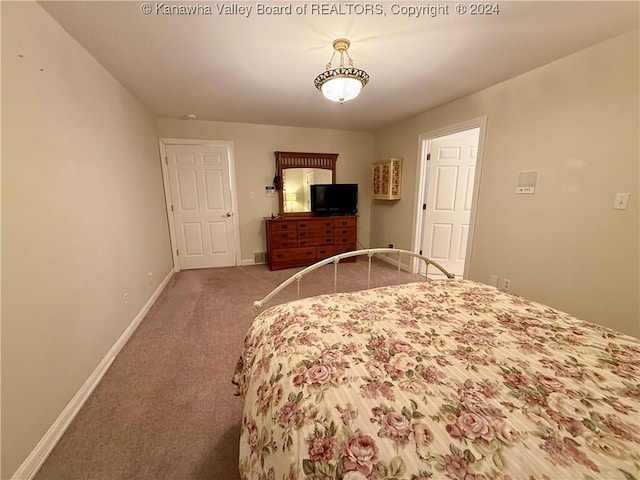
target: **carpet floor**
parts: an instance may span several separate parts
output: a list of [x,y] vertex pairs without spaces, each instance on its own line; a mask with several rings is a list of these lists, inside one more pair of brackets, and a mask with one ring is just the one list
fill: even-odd
[[[252,320],[252,302],[262,297],[300,268],[272,272],[264,265],[181,271],[174,276],[120,353],[37,474],[35,480],[156,480],[165,479],[188,480],[204,479],[238,480],[238,449],[242,402],[234,393],[231,377],[242,348],[245,334]],[[353,291],[367,288],[367,258],[339,265],[338,291]],[[417,280],[422,277],[401,272],[386,262],[373,260],[371,287]],[[314,272],[301,283],[301,297],[333,291],[333,265],[328,265]],[[296,289],[294,284],[273,300],[272,305],[295,298]]]

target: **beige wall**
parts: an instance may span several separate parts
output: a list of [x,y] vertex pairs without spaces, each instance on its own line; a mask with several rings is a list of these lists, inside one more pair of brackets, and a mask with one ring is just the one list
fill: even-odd
[[[376,158],[404,156],[403,200],[395,204],[372,206],[371,246],[381,246],[393,240],[401,247],[411,247],[415,171],[420,134],[486,115],[487,127],[470,272],[471,279],[487,283],[491,274],[512,279],[512,291],[583,318],[640,337],[639,230],[639,83],[639,36],[637,30],[605,42],[470,96],[422,114],[377,133],[374,138],[374,154]],[[514,195],[518,171],[528,169],[539,170],[536,195]],[[631,192],[629,210],[612,210],[615,192]]]
[[[2,459],[2,479],[11,477],[130,323],[172,268],[157,141],[152,116],[107,72],[35,3],[2,2]],[[125,307],[122,295],[129,293],[129,306]]]
[[[372,157],[372,133],[303,128],[191,120],[158,119],[156,123],[158,135],[164,138],[183,138],[233,141],[234,151],[242,263],[253,263],[253,251],[262,251],[266,250],[265,228],[262,219],[278,212],[278,197],[266,198],[264,187],[272,184],[275,170],[275,151],[293,151],[339,153],[336,176],[339,183],[359,183],[359,212],[358,241],[368,247],[369,234],[370,194],[369,164]],[[255,192],[255,198],[250,200],[250,192]]]
[[[107,72],[35,3],[2,3],[2,478],[11,477],[172,267],[156,137],[231,140],[234,146],[242,260],[251,262],[253,252],[265,249],[263,217],[278,212],[276,198],[264,198],[264,186],[272,183],[275,150],[338,152],[338,181],[360,183],[360,212],[359,241],[365,246],[383,246],[392,241],[401,247],[411,248],[413,195],[419,134],[486,114],[488,119],[471,277],[486,282],[490,273],[510,278],[515,292],[625,332],[639,336],[638,129],[638,32],[624,35],[484,91],[417,116],[374,135],[369,133],[202,121],[156,120]],[[370,204],[370,161],[391,156],[404,157],[403,199],[398,202]],[[540,170],[536,196],[516,196],[513,192],[518,170],[534,168]],[[610,208],[615,192],[631,192],[630,209],[616,212]],[[123,293],[129,293],[129,307],[124,306]]]

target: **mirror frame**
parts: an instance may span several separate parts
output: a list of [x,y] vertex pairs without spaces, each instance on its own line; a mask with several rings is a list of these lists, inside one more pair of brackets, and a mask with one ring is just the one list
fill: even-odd
[[281,185],[277,188],[279,201],[279,213],[281,217],[290,216],[313,216],[312,212],[285,212],[284,207],[283,188],[282,182],[283,176],[283,170],[290,168],[310,168],[332,170],[332,183],[336,184],[336,165],[338,154],[334,153],[287,152],[279,151],[275,151],[277,175],[280,180]]

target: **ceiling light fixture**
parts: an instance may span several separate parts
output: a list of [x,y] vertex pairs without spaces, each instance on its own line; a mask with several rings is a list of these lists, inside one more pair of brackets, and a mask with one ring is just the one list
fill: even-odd
[[[341,37],[333,42],[334,51],[329,63],[326,65],[326,70],[315,78],[314,84],[323,94],[325,98],[335,102],[343,103],[352,99],[358,96],[361,90],[369,82],[369,75],[363,70],[358,69],[353,66],[353,61],[350,57],[347,51],[350,45],[350,41]],[[336,68],[330,67],[337,51],[340,55],[340,65]],[[345,54],[348,60],[348,67],[345,67],[344,61]]]

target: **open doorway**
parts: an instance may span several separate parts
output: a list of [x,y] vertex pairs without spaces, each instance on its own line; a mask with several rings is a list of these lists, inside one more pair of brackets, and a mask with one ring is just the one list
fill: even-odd
[[[480,168],[481,152],[481,141],[484,131],[485,119],[483,118],[420,135],[420,157],[416,207],[414,249],[437,262],[458,278],[468,278],[468,272]],[[414,267],[414,271],[424,274],[424,265],[418,262]],[[429,277],[438,278],[438,273],[433,269],[429,269]]]

